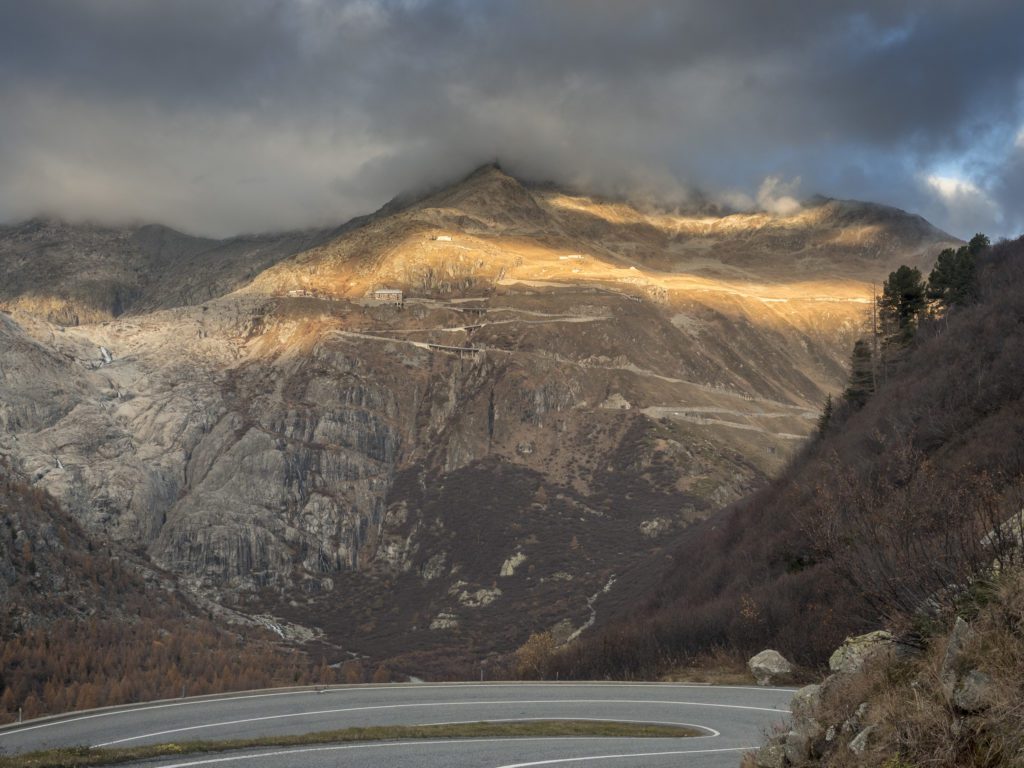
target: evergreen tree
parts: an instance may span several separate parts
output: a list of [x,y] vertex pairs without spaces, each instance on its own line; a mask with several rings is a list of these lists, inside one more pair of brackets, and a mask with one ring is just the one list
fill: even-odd
[[928,298],[936,301],[944,308],[956,305],[966,305],[976,301],[978,289],[977,280],[976,258],[989,244],[988,237],[979,233],[972,238],[969,244],[958,249],[946,249],[941,252],[929,277],[928,284]]
[[832,395],[829,393],[827,395],[823,410],[818,420],[818,431],[819,435],[824,435],[827,430],[834,411],[834,407]]
[[990,246],[990,241],[988,237],[981,233],[977,233],[969,242],[967,248],[973,256],[977,256]]
[[926,291],[925,284],[918,269],[903,265],[890,274],[883,287],[883,294],[878,300],[879,314],[882,321],[884,335],[887,341],[906,341],[913,335],[918,316],[926,305]]
[[[867,340],[859,339],[854,346],[852,355],[850,381],[843,397],[855,408],[861,408],[875,391],[875,381],[871,346]],[[826,405],[831,407],[831,397]]]

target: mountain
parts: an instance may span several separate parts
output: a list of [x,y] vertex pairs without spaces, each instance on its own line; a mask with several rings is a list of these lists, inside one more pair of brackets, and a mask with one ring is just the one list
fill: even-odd
[[244,236],[219,240],[190,236],[161,225],[118,228],[89,224],[72,225],[58,220],[36,218],[15,226],[0,227],[0,260],[6,277],[0,288],[0,306],[20,309],[61,325],[103,322],[124,314],[199,303],[238,288],[263,269],[318,242],[329,233],[313,231],[265,236]]
[[[458,183],[389,205],[374,215],[327,232],[203,241],[156,227],[120,230],[38,221],[0,231],[1,307],[0,455],[58,500],[93,539],[137,553],[191,594],[239,613],[266,618],[333,661],[361,653],[413,674],[468,674],[465,665],[508,652],[535,630],[551,628],[564,640],[600,623],[659,577],[667,554],[692,523],[764,485],[812,432],[825,394],[843,388],[849,349],[869,317],[872,287],[902,260],[921,264],[954,240],[913,215],[871,204],[818,200],[791,216],[660,212],[517,180],[487,165]],[[384,286],[405,291],[401,307],[372,301],[368,293]]]

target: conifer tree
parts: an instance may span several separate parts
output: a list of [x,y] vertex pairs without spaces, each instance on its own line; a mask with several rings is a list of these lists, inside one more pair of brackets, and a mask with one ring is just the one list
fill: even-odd
[[968,245],[955,249],[946,249],[941,252],[929,277],[928,284],[928,298],[937,302],[942,308],[973,303],[978,297],[976,259],[989,245],[989,239],[983,234],[979,233],[972,238]]
[[883,286],[883,294],[878,300],[879,314],[882,322],[884,338],[888,342],[898,342],[910,340],[915,330],[918,316],[926,305],[926,291],[925,284],[918,269],[903,265],[891,273]]
[[833,399],[831,393],[827,394],[823,410],[818,420],[818,435],[824,435],[827,430],[834,411]]
[[[861,408],[875,391],[875,384],[871,345],[865,339],[860,339],[855,343],[852,355],[850,381],[844,395],[845,399],[855,408]],[[830,400],[826,403],[830,406]]]

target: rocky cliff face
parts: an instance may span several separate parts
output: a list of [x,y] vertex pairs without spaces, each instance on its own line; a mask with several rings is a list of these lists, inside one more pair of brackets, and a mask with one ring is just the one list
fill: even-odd
[[[628,207],[527,188],[492,167],[455,186],[306,243],[296,235],[262,239],[264,246],[180,243],[182,236],[147,227],[129,234],[48,224],[46,258],[62,264],[51,284],[10,281],[0,319],[0,453],[58,497],[92,535],[141,552],[197,593],[252,613],[269,612],[318,629],[333,647],[404,658],[409,669],[429,669],[440,655],[478,657],[515,646],[532,630],[555,626],[567,637],[625,598],[615,585],[644,578],[636,562],[663,549],[689,522],[749,491],[777,469],[812,428],[823,393],[841,388],[849,343],[863,321],[871,287],[850,277],[845,258],[812,274],[791,259],[788,241],[740,264],[701,255],[678,216],[622,213]],[[890,265],[876,256],[878,237],[897,255],[927,250],[945,237],[893,213],[860,253],[863,278],[879,277]],[[119,310],[81,279],[83,266],[134,294]],[[144,281],[124,277],[143,251],[167,267]],[[26,227],[0,232],[0,258],[25,252]],[[404,306],[377,305],[365,293],[383,285],[406,290]],[[817,218],[767,222],[822,241]],[[750,232],[735,222],[719,225],[721,242]],[[13,271],[27,275],[27,258]]]

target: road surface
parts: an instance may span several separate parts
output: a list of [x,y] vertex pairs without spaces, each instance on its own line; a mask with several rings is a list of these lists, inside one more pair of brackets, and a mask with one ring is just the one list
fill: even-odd
[[0,750],[5,754],[69,745],[118,746],[291,734],[349,727],[546,719],[592,719],[676,724],[697,727],[704,735],[682,739],[646,738],[533,738],[432,740],[287,747],[169,758],[136,764],[140,766],[246,768],[333,766],[407,768],[455,768],[462,766],[496,768],[654,766],[737,766],[743,752],[758,745],[765,730],[786,719],[793,689],[609,682],[605,683],[493,683],[415,684],[335,687],[322,691],[309,690],[263,691],[214,697],[186,699],[89,712],[63,719],[32,720],[19,727],[0,729]]

